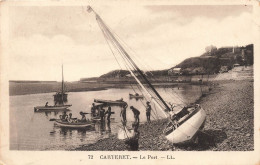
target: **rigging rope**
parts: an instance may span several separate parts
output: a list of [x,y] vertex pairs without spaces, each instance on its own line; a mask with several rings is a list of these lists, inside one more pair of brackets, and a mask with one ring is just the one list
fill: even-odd
[[[108,44],[108,39],[112,44],[115,48],[116,48],[118,52],[121,56],[125,63],[127,68],[132,70],[131,67],[135,70],[136,70],[134,66],[132,65],[130,66],[128,65],[132,63],[129,61],[130,60],[121,55],[124,55],[124,52],[117,47],[115,42],[114,41],[101,25],[99,21],[96,21],[99,23],[99,27],[100,27],[107,42]],[[114,56],[117,61],[117,62],[121,69],[122,69],[122,68],[117,59],[109,43],[109,47],[112,52]],[[144,95],[142,91],[141,90],[137,84],[137,86],[140,92]],[[158,119],[158,115],[156,109],[155,112],[154,112]],[[133,90],[135,91],[132,85],[130,84]],[[141,101],[144,106],[146,105]],[[145,100],[147,101],[146,97]],[[97,20],[99,20],[98,18]],[[127,61],[129,62],[126,62]]]

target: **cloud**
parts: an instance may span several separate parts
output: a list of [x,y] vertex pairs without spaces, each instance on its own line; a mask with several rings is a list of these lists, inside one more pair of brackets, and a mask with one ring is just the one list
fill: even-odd
[[10,63],[10,69],[11,75],[10,79],[25,79],[48,80],[59,80],[61,72],[60,68],[62,63],[64,63],[64,67],[67,72],[66,74],[67,80],[77,80],[83,76],[84,78],[86,72],[88,76],[97,76],[107,71],[102,68],[114,69],[116,64],[108,49],[104,49],[105,45],[81,45],[77,44],[70,38],[66,36],[62,35],[57,35],[51,38],[38,34],[25,39],[23,38],[17,38],[11,42],[9,59]]
[[179,24],[175,22],[167,22],[158,26],[152,30],[135,37],[129,41],[130,45],[134,45],[136,51],[140,52],[143,56],[143,58],[156,57],[160,56],[161,65],[157,63],[152,64],[161,69],[165,66],[176,64],[189,57],[197,56],[204,52],[206,46],[210,45],[214,45],[218,47],[226,46],[243,45],[249,44],[253,42],[252,25],[251,15],[248,13],[242,13],[242,14],[235,16],[225,18],[220,21],[212,18],[204,17],[196,17],[190,22],[186,24]]
[[[131,48],[126,48],[142,69],[166,69],[172,67],[176,64],[189,57],[197,56],[204,52],[206,46],[210,45],[214,45],[218,47],[224,46],[241,45],[252,43],[252,22],[250,13],[246,12],[217,19],[210,17],[198,15],[187,19],[177,12],[169,10],[158,12],[154,12],[143,7],[137,6],[133,11],[131,7],[125,6],[122,8],[114,10],[110,7],[103,6],[97,11],[102,17],[107,24]],[[21,30],[21,35],[16,27],[13,30],[11,39],[10,56],[10,79],[60,80],[60,69],[61,63],[64,63],[65,76],[67,80],[77,80],[82,77],[98,76],[113,69],[118,69],[119,67],[108,47],[93,15],[80,12],[76,9],[70,10],[66,8],[67,13],[59,11],[64,9],[60,7],[57,17],[54,9],[48,9],[49,15],[55,18],[49,20],[42,14],[40,15],[36,13],[28,18],[31,22],[26,26],[27,21],[19,19],[18,23],[14,23],[18,28],[21,23],[25,25]],[[42,27],[37,25],[38,20],[42,20],[46,24]],[[17,14],[28,14],[27,9]],[[64,22],[59,16],[64,13]],[[44,27],[49,27],[44,32]],[[73,18],[70,23],[70,17]],[[30,27],[30,24],[36,26]],[[77,16],[74,16],[75,12]]]

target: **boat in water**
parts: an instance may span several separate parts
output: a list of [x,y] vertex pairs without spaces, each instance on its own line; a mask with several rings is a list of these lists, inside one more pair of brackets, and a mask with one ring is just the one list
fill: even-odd
[[77,122],[73,123],[65,122],[61,120],[55,120],[55,124],[60,127],[67,128],[82,129],[87,128],[91,128],[93,124],[90,122]]
[[98,99],[94,99],[94,102],[97,103],[102,103],[103,105],[104,106],[113,105],[117,106],[115,105],[119,106],[127,104],[126,103],[126,102],[122,100],[124,99],[116,100],[108,100]]
[[53,106],[38,106],[34,107],[34,110],[35,112],[47,110],[49,111],[54,110],[65,110],[72,106],[73,105],[55,105]]
[[[64,86],[63,65],[62,66],[62,92],[57,93],[54,95],[54,99],[55,105],[51,106],[48,105],[48,102],[46,102],[45,106],[38,106],[34,107],[34,110],[35,112],[49,110],[47,111],[56,110],[63,110],[67,109],[72,106],[71,104],[67,104],[67,105],[63,103],[67,102],[67,95],[68,94],[64,93]],[[55,100],[55,97],[61,97],[57,100]]]
[[68,95],[65,91],[64,77],[63,72],[63,64],[62,67],[62,76],[61,91],[59,92],[55,92],[57,93],[53,95],[54,99],[54,102],[59,103],[67,102],[68,100]]
[[129,98],[131,99],[134,98],[139,99],[143,99],[145,97],[143,95],[129,94]]
[[[197,134],[203,127],[206,120],[206,114],[204,110],[200,105],[196,104],[185,105],[181,110],[177,112],[174,108],[169,108],[172,107],[170,103],[165,101],[154,87],[150,82],[142,70],[137,66],[135,61],[131,57],[122,45],[125,45],[117,35],[114,35],[110,28],[106,25],[99,15],[89,6],[88,7],[87,11],[94,13],[99,26],[109,46],[113,46],[115,49],[110,49],[115,58],[115,51],[117,51],[119,57],[122,58],[125,65],[128,70],[139,85],[145,94],[145,98],[151,102],[157,107],[168,121],[166,127],[163,132],[167,140],[174,144],[182,144],[197,141]],[[118,139],[125,140],[130,139],[135,137],[133,130],[128,128],[123,124],[123,128],[120,128],[118,132]],[[143,81],[146,85],[142,84]]]

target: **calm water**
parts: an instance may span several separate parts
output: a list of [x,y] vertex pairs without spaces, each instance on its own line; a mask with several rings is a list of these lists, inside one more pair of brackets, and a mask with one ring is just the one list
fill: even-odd
[[[15,150],[59,150],[70,149],[79,146],[79,145],[93,143],[100,139],[109,137],[111,134],[115,134],[121,124],[120,111],[120,107],[112,107],[112,111],[116,113],[110,116],[115,119],[111,121],[110,130],[106,124],[104,128],[97,124],[96,123],[95,128],[89,130],[62,129],[54,125],[55,122],[49,119],[58,118],[62,111],[58,112],[34,112],[33,106],[43,106],[48,100],[49,105],[53,105],[53,93],[45,93],[43,94],[37,94],[14,96],[10,96],[10,149]],[[116,100],[122,98],[131,106],[132,105],[136,107],[140,110],[140,121],[145,122],[146,120],[144,103],[145,105],[145,100],[141,100],[129,99],[129,93],[133,93],[131,88],[126,88],[122,89],[111,89],[100,91],[76,92],[70,92],[68,96],[68,104],[73,104],[68,113],[72,113],[74,117],[80,118],[79,111],[90,112],[90,107],[94,99],[95,98]],[[185,85],[179,88],[157,88],[158,91],[166,101],[178,104],[182,104],[184,102],[189,103],[193,102],[201,96],[201,88],[198,86]],[[129,126],[134,119],[132,113],[128,106],[127,113],[127,119]],[[158,111],[152,115],[151,119],[155,119],[163,115]],[[205,87],[203,91],[207,90]]]

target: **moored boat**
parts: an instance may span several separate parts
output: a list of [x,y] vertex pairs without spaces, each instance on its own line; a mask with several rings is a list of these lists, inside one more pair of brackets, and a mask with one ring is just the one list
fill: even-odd
[[123,105],[127,103],[122,100],[124,99],[118,100],[114,100],[116,101],[112,100],[108,100],[98,99],[94,99],[94,102],[98,103],[102,103],[108,105]]
[[139,95],[129,94],[129,97],[132,98],[137,98],[140,99],[145,97],[143,95]]
[[72,128],[76,129],[89,128],[93,125],[92,124],[91,122],[81,122],[73,123],[65,122],[60,120],[56,120],[55,123],[57,126],[67,128]]
[[68,101],[67,97],[68,99],[68,95],[65,91],[64,77],[63,72],[63,64],[62,67],[62,80],[61,87],[61,91],[56,93],[56,94],[53,95],[54,99],[54,102],[61,103],[66,102]]
[[38,106],[34,107],[34,111],[49,110],[60,110],[67,109],[71,106],[73,105],[55,105],[53,106]]

